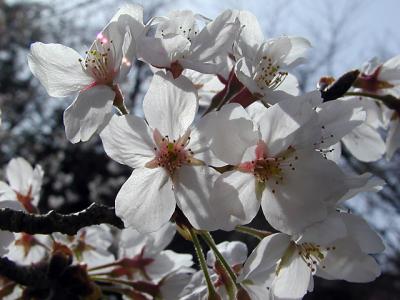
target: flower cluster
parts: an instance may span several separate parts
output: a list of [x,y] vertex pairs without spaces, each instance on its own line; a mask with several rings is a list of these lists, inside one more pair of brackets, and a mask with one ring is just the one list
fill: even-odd
[[[344,210],[345,202],[360,192],[380,190],[384,183],[370,174],[346,174],[340,166],[341,143],[360,161],[376,161],[384,155],[390,159],[399,146],[399,108],[386,99],[400,97],[400,55],[382,64],[372,61],[361,71],[348,91],[327,102],[322,95],[335,81],[330,78],[321,78],[320,89],[301,94],[293,70],[305,60],[310,44],[305,38],[288,36],[265,39],[256,17],[246,11],[226,10],[213,20],[186,10],[178,11],[143,22],[143,10],[138,4],[122,7],[96,38],[83,58],[71,48],[58,44],[33,43],[28,58],[29,67],[52,97],[77,96],[63,114],[67,139],[73,143],[84,142],[99,134],[106,154],[113,160],[132,168],[132,173],[116,195],[115,209],[126,228],[114,238],[115,229],[105,225],[83,228],[74,237],[55,234],[48,236],[17,234],[13,243],[9,233],[3,232],[1,252],[10,258],[29,264],[61,252],[70,257],[85,275],[86,296],[95,299],[105,292],[119,293],[130,299],[269,299],[300,299],[313,288],[313,276],[357,282],[373,281],[380,273],[379,266],[372,256],[385,250],[382,241],[363,219]],[[2,207],[11,207],[36,214],[43,172],[40,166],[33,168],[21,157],[9,162],[6,172],[9,185],[0,181]],[[129,113],[120,86],[137,60],[147,63],[154,73],[142,103],[143,117]],[[208,231],[236,229],[257,236],[262,240],[248,257],[247,246],[240,242],[224,242],[216,246]],[[174,236],[176,231],[194,243],[202,270],[195,273],[191,255],[164,250]],[[259,214],[260,207],[267,223],[275,229],[273,233],[245,227]],[[205,262],[197,237],[202,238],[212,249]],[[379,132],[388,128],[386,143]]]

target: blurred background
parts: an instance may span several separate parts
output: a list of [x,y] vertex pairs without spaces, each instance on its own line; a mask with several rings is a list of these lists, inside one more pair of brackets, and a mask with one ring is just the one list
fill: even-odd
[[[64,213],[81,210],[94,201],[114,205],[115,195],[132,170],[116,163],[105,155],[99,137],[94,137],[90,142],[73,145],[66,140],[62,120],[63,111],[73,99],[51,99],[28,69],[26,56],[31,43],[38,41],[64,44],[77,50],[81,53],[88,49],[93,39],[120,6],[130,1],[102,0],[63,0],[33,1],[0,0],[0,105],[3,123],[0,132],[0,166],[3,170],[10,159],[20,155],[34,164],[41,164],[46,172],[40,205],[42,213],[52,209]],[[164,15],[171,9],[190,9],[210,18],[229,8],[249,10],[258,17],[267,38],[282,35],[300,35],[310,40],[313,46],[308,62],[296,71],[303,92],[313,89],[321,76],[330,75],[337,77],[350,69],[359,68],[372,57],[377,56],[383,61],[400,53],[400,22],[399,18],[400,2],[396,0],[365,1],[329,0],[322,1],[308,0],[210,1],[206,0],[172,1],[155,0],[151,1],[136,1],[144,6],[145,21],[156,15]],[[371,172],[384,179],[388,183],[381,192],[375,195],[364,195],[353,200],[348,204],[351,211],[366,218],[383,237],[387,250],[376,258],[381,262],[383,273],[376,281],[368,284],[351,284],[346,282],[317,280],[314,293],[307,295],[305,299],[400,299],[400,176],[400,155],[398,154],[389,162],[384,159],[375,163],[361,163],[344,152],[343,165],[349,172]],[[123,88],[128,108],[135,113],[141,114],[141,102],[152,73],[145,64],[136,61],[133,70]],[[246,242],[252,250],[256,241],[239,233],[215,233],[217,240],[230,239],[240,239]],[[191,244],[177,236],[171,247],[178,252],[191,252]],[[267,225],[261,216],[252,224],[257,228],[266,229]],[[0,175],[5,180],[3,171]]]

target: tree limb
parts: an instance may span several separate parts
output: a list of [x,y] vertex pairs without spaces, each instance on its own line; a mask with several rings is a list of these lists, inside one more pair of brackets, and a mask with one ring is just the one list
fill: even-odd
[[113,225],[120,229],[124,228],[123,223],[120,218],[116,216],[114,207],[110,207],[95,203],[93,203],[87,208],[79,212],[65,215],[52,211],[44,215],[30,214],[22,211],[18,211],[6,208],[0,209],[0,230],[5,230],[13,232],[24,232],[30,234],[49,234],[55,232],[59,232],[64,234],[73,235],[80,229],[87,226],[102,224],[104,223]]
[[23,285],[30,286],[35,286],[38,288],[46,288],[49,284],[48,280],[46,276],[46,266],[38,265],[26,266],[20,265],[10,260],[6,257],[0,257],[0,276],[4,276],[13,281]]

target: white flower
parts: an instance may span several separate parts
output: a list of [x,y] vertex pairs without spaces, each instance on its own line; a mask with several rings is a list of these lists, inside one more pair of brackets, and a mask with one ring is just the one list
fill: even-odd
[[280,233],[274,234],[264,238],[250,256],[243,268],[243,272],[238,279],[239,282],[259,282],[262,277],[267,285],[268,283],[271,295],[279,299],[301,299],[309,291],[313,289],[313,274],[328,279],[340,279],[352,282],[368,282],[374,280],[380,273],[379,267],[374,258],[369,255],[383,251],[384,247],[380,238],[367,224],[363,219],[350,214],[332,211],[326,220],[311,226],[305,230],[302,235],[292,236]]
[[[298,95],[298,83],[296,78],[287,72],[304,60],[305,51],[311,46],[308,41],[302,38],[296,37],[280,37],[271,39],[260,45],[255,55],[251,54],[243,53],[243,57],[238,58],[235,67],[235,72],[238,79],[251,93],[255,99],[262,99],[267,103],[274,104],[287,97],[288,94],[294,95]],[[247,106],[251,103],[245,102],[246,103],[238,102]]]
[[105,264],[114,261],[114,255],[109,250],[110,247],[113,241],[113,237],[111,233],[110,229],[107,225],[103,224],[88,227],[80,229],[74,236],[69,236],[57,233],[53,235],[56,242],[66,245],[72,252],[76,261],[84,263],[89,267],[94,267],[101,264]]
[[45,258],[49,254],[51,250],[52,242],[51,238],[47,235],[32,235],[24,233],[16,233],[14,238],[14,242],[9,245],[7,257],[11,260],[16,261],[22,264],[27,265],[38,262]]
[[[247,246],[243,242],[237,241],[230,242],[226,241],[217,245],[217,248],[235,273],[238,274],[241,270],[244,262],[246,261],[248,254]],[[229,299],[227,293],[223,277],[225,276],[224,272],[220,263],[218,263],[214,254],[211,250],[207,252],[207,264],[209,268],[209,273],[214,286],[219,296],[223,299]],[[207,293],[207,288],[203,272],[199,271],[192,276],[191,280],[182,292],[180,300],[206,299]]]
[[[136,50],[135,40],[143,27],[142,22],[142,7],[135,5],[124,7],[98,35],[87,53],[84,59],[74,50],[60,44],[45,44],[37,42],[31,45],[31,51],[28,57],[29,66],[32,72],[40,81],[46,89],[49,95],[55,97],[63,97],[79,93],[76,99],[64,112],[64,122],[67,138],[72,142],[86,141],[110,119],[113,105],[119,106],[123,105],[123,97],[118,85],[126,76],[132,64]],[[134,30],[126,23],[133,22],[138,29]]]
[[116,198],[116,213],[124,222],[125,226],[132,226],[139,231],[144,232],[155,231],[168,222],[174,212],[177,204],[194,227],[204,229],[214,226],[214,216],[209,201],[209,194],[217,172],[202,162],[208,155],[207,143],[203,139],[200,130],[205,122],[200,122],[197,128],[192,126],[198,106],[195,89],[190,81],[183,77],[173,80],[170,72],[166,75],[161,72],[155,74],[144,100],[143,109],[147,123],[142,119],[131,115],[118,117],[114,117],[100,135],[102,139],[104,148],[107,154],[116,161],[136,169],[122,187]]
[[361,74],[357,79],[354,85],[355,87],[367,92],[381,95],[390,94],[397,98],[400,98],[400,55],[398,55],[381,64],[379,64],[378,60],[375,58],[369,61],[364,68],[363,72]]
[[[250,108],[250,116],[240,106],[228,105],[217,113],[209,114],[214,124],[213,138],[211,148],[216,157],[227,164],[235,166],[234,170],[223,173],[217,180],[213,189],[211,201],[219,216],[219,224],[223,230],[232,230],[236,225],[249,223],[257,213],[261,203],[265,217],[272,226],[279,230],[290,234],[301,231],[305,227],[326,217],[326,203],[343,195],[348,190],[343,179],[343,174],[336,164],[326,159],[315,150],[317,141],[321,142],[324,137],[317,113],[306,102],[289,99],[264,110],[261,114],[253,113]],[[252,115],[256,120],[256,127],[260,132],[254,131],[253,124],[249,120]]]
[[[190,267],[193,265],[192,256],[189,254],[180,254],[170,250],[164,250],[172,240],[176,232],[175,224],[168,223],[155,232],[144,234],[130,228],[122,230],[119,243],[119,248],[118,252],[119,262],[118,266],[111,271],[114,276],[126,276],[131,279],[140,280],[145,280],[157,283],[162,282],[166,277],[182,273],[184,274],[193,272]],[[174,279],[169,278],[173,281],[168,283],[173,283]]]
[[201,31],[198,27],[197,19],[206,19],[194,14],[192,11],[185,10],[181,11],[173,11],[166,17],[162,17],[154,18],[146,27],[146,31],[150,31],[152,27],[156,26],[155,32],[154,36],[143,36],[140,41],[138,47],[139,57],[153,66],[159,68],[164,68],[172,72],[174,78],[179,77],[184,69],[188,68],[202,73],[213,74],[217,74],[221,61],[221,56],[226,57],[231,49],[239,27],[239,23],[229,22],[232,18],[232,10],[226,10],[214,20],[209,22]]
[[[380,65],[376,58],[369,61],[366,65],[361,75],[359,76],[354,84],[355,89],[378,95],[391,95],[397,98],[400,98],[400,55],[398,55],[381,64]],[[390,159],[398,148],[400,144],[398,136],[400,135],[399,126],[399,117],[397,111],[386,109],[382,109],[382,114],[386,114],[389,111],[390,128],[386,138],[386,150],[387,158]],[[375,132],[374,134],[376,143],[380,148],[380,156],[376,159],[368,157],[369,160],[363,160],[366,161],[378,160],[385,152],[384,150],[385,146],[380,138],[379,133]]]
[[36,165],[34,169],[32,167],[25,159],[19,157],[11,160],[6,167],[6,176],[9,183],[8,184],[0,180],[0,201],[9,200],[14,200],[19,202],[27,212],[33,213],[37,213],[37,207],[39,200],[43,177],[44,173],[40,165]]

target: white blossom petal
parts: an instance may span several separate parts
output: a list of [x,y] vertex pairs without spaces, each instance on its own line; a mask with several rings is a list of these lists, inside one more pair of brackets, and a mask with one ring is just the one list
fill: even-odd
[[81,57],[75,50],[60,44],[45,44],[38,42],[31,45],[30,53],[28,56],[28,61],[29,67],[35,77],[37,77],[45,88],[49,95],[55,97],[64,97],[75,93],[93,83],[94,79],[85,73],[79,61]]
[[257,143],[258,139],[258,134],[254,129],[254,125],[244,108],[237,104],[227,104],[219,111],[210,113],[206,120],[209,124],[207,128],[209,133],[212,137],[211,149],[217,158],[228,164],[235,165],[241,162],[241,160],[247,148]]
[[100,136],[102,140],[105,152],[114,160],[122,164],[125,164],[133,168],[143,167],[148,162],[155,156],[154,151],[154,143],[151,130],[147,125],[143,119],[132,115],[126,115],[122,116],[113,116],[107,126],[101,131]]
[[[6,175],[11,188],[15,191],[23,195],[28,195],[30,190],[33,176],[33,169],[31,165],[23,158],[19,157],[11,160],[8,164],[6,170]],[[6,200],[11,200],[10,198]]]
[[344,137],[343,137],[342,141],[346,147],[351,153],[354,157],[361,161],[368,162],[379,160],[384,154],[386,150],[385,143],[377,130],[373,128],[366,124],[362,124],[351,132]]
[[183,165],[178,171],[174,186],[175,195],[177,204],[192,225],[197,229],[210,230],[216,230],[216,217],[214,209],[210,202],[210,193],[218,172],[211,168],[204,166],[187,166]]
[[360,217],[347,213],[340,213],[341,217],[347,228],[348,234],[350,236],[357,242],[360,248],[364,253],[369,254],[375,254],[384,251],[385,247],[382,240],[376,232],[372,230],[366,221]]
[[253,251],[250,255],[243,267],[241,274],[238,278],[238,283],[247,279],[251,280],[253,278],[258,277],[263,274],[267,275],[271,270],[275,271],[276,263],[281,259],[288,247],[290,243],[290,236],[281,233],[277,233],[271,235],[264,238]]
[[301,299],[307,292],[310,285],[310,280],[313,280],[310,268],[306,264],[301,256],[297,255],[297,253],[293,253],[288,259],[284,266],[280,269],[279,273],[273,283],[272,292],[276,299]]
[[197,93],[192,84],[188,79],[181,76],[174,80],[171,73],[165,74],[159,72],[154,75],[148,91],[144,98],[143,107],[144,113],[149,126],[154,129],[158,129],[163,136],[168,135],[170,139],[177,139],[185,133],[193,121],[198,108]]
[[322,270],[334,279],[342,279],[351,282],[370,282],[380,275],[380,270],[379,266],[373,257],[363,253],[356,242],[350,238],[346,238],[334,242],[335,250],[328,251],[322,263],[326,267]]
[[256,215],[260,207],[260,199],[257,199],[256,190],[256,179],[252,173],[245,173],[234,170],[221,174],[216,181],[211,194],[211,198],[210,202],[218,216],[218,228],[229,231],[234,229],[238,225],[248,224]]
[[81,141],[87,141],[108,122],[112,115],[112,107],[115,94],[109,86],[99,85],[80,92],[78,96],[70,106],[64,111],[64,122],[67,139],[74,143]]
[[145,168],[138,168],[133,171],[131,175],[121,188],[117,195],[115,205],[116,213],[123,221],[126,227],[131,226],[140,232],[149,232],[156,231],[169,221],[175,209],[175,200],[171,181],[164,169],[160,168],[151,169]]
[[288,234],[298,233],[311,224],[323,220],[326,216],[327,212],[326,207],[328,202],[336,200],[345,194],[348,189],[343,180],[344,175],[334,162],[324,159],[321,155],[314,151],[306,151],[302,152],[296,151],[298,159],[292,161],[294,170],[287,168],[283,168],[283,181],[277,184],[273,180],[269,180],[266,184],[261,204],[264,214],[268,222],[275,228]]

